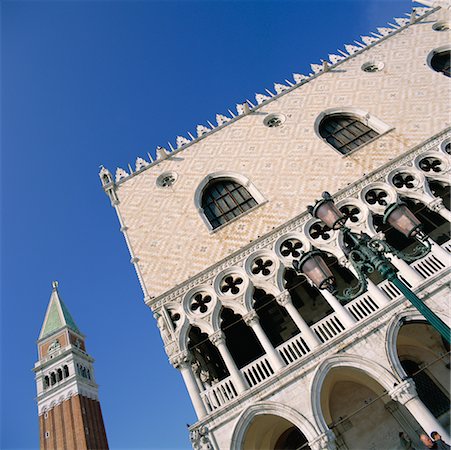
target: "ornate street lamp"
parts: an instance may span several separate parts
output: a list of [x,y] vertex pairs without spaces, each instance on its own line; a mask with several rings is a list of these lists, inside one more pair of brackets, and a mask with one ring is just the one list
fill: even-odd
[[442,336],[450,344],[450,328],[432,311],[397,277],[397,270],[384,254],[391,253],[408,262],[414,261],[424,256],[430,251],[431,247],[428,237],[421,229],[421,223],[407,207],[405,203],[400,202],[388,206],[385,212],[383,220],[408,237],[417,239],[420,243],[413,252],[408,254],[394,248],[382,239],[372,238],[364,233],[357,234],[344,225],[347,219],[336,206],[329,193],[324,192],[321,199],[313,206],[308,207],[309,212],[315,217],[323,221],[329,228],[341,231],[347,248],[346,252],[349,260],[355,269],[359,280],[356,286],[345,289],[342,295],[336,294],[336,282],[331,272],[322,258],[320,252],[316,250],[304,253],[299,260],[293,261],[293,266],[297,272],[302,272],[320,289],[326,289],[335,294],[338,300],[349,301],[361,295],[367,288],[367,275],[377,269],[383,278],[393,283],[411,303]]

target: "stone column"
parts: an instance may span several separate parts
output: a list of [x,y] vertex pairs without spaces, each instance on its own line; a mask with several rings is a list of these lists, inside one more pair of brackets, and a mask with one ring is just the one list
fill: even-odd
[[212,343],[216,346],[222,357],[229,373],[232,381],[238,393],[244,392],[248,387],[244,379],[242,374],[239,370],[234,361],[225,343],[225,339],[224,335],[222,331],[218,331],[213,334],[209,337]]
[[440,198],[435,198],[434,200],[427,205],[432,211],[436,212],[449,222],[451,222],[451,213],[443,204],[443,200]]
[[183,378],[196,413],[199,419],[204,418],[207,414],[205,406],[201,398],[196,380],[192,372],[190,367],[191,363],[190,359],[190,355],[186,351],[178,354],[173,357],[170,361],[173,366],[179,370]]
[[320,291],[326,300],[334,310],[337,316],[345,328],[349,328],[353,326],[356,322],[355,318],[352,315],[337,299],[335,296],[325,289]]
[[282,369],[285,365],[281,357],[277,351],[276,351],[260,324],[258,314],[254,311],[252,311],[244,316],[243,315],[243,319],[248,326],[250,326],[255,333],[265,352],[268,357],[275,372],[277,372]]
[[399,270],[398,276],[400,275],[413,287],[417,286],[424,281],[424,278],[408,264],[403,260],[396,256],[390,253],[390,257],[391,263]]
[[451,257],[451,254],[450,254],[433,240],[429,238],[429,242],[431,245],[431,253],[438,259],[446,266],[449,266]]
[[294,305],[291,298],[289,291],[286,290],[276,297],[276,301],[282,306],[284,307],[301,332],[301,336],[305,341],[311,350],[321,345],[321,341],[319,339],[302,317]]
[[373,281],[368,278],[367,281],[368,284],[367,289],[370,296],[378,305],[382,308],[387,305],[390,301],[388,297]]
[[433,431],[437,431],[442,437],[445,442],[450,442],[450,437],[448,431],[443,427],[419,398],[416,390],[414,381],[409,378],[401,383],[389,392],[390,397],[394,400],[404,405],[413,416],[428,435]]
[[332,430],[328,429],[327,431],[308,442],[308,444],[311,450],[336,450],[337,448],[335,442],[335,436]]

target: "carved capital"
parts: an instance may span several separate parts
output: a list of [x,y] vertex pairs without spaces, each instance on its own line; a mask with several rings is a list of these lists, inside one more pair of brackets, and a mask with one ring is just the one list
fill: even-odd
[[435,212],[437,212],[444,208],[443,201],[441,198],[435,198],[433,201],[429,202],[428,207]]
[[345,257],[347,256],[343,256],[338,259],[338,264],[343,267],[349,268],[351,265],[350,261]]
[[221,330],[218,331],[210,335],[209,338],[213,345],[217,346],[222,344],[225,343],[225,337],[223,332]]
[[418,396],[416,389],[415,384],[411,378],[401,382],[401,383],[389,392],[390,397],[395,401],[396,401],[403,405],[414,398]]
[[175,368],[180,369],[185,368],[189,366],[191,362],[191,356],[188,351],[185,350],[177,354],[170,358],[170,362]]
[[285,290],[281,292],[276,298],[277,303],[282,306],[284,307],[288,304],[293,302],[292,301],[290,294],[288,290]]
[[242,317],[244,318],[243,319],[246,324],[247,325],[252,327],[253,325],[258,324],[259,324],[259,318],[257,314],[254,310],[251,311]]
[[327,430],[326,432],[320,435],[313,440],[309,442],[309,447],[313,450],[336,450],[335,436],[332,430]]
[[194,429],[190,431],[190,439],[192,446],[194,450],[213,450],[214,448],[210,440],[209,435],[209,429],[205,426],[201,426],[200,428]]

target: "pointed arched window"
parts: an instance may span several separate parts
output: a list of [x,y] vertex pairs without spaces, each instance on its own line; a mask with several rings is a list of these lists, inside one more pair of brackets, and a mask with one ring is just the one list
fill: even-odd
[[319,135],[342,154],[346,154],[358,148],[364,144],[379,136],[379,133],[368,125],[362,119],[355,115],[346,113],[326,115],[321,121],[319,125]]
[[257,202],[247,189],[242,185],[236,181],[231,179],[212,179],[203,190],[201,202],[201,207],[205,216],[213,229],[217,228],[257,205]]

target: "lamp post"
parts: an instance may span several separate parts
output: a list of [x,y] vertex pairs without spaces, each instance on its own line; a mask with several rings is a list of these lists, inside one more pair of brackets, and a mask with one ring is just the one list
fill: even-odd
[[294,260],[293,265],[296,271],[302,272],[320,289],[326,289],[330,292],[335,294],[338,300],[352,300],[364,292],[367,287],[367,275],[377,269],[383,278],[393,283],[411,303],[441,335],[450,344],[450,328],[419,298],[398,278],[396,269],[384,254],[391,253],[408,262],[416,260],[426,255],[431,250],[431,245],[428,241],[428,236],[422,232],[420,222],[404,203],[400,202],[388,206],[385,212],[383,220],[408,237],[416,238],[420,243],[413,252],[408,254],[395,249],[385,241],[377,238],[372,238],[363,232],[359,234],[351,231],[345,224],[347,219],[335,205],[329,193],[324,192],[321,199],[313,207],[309,205],[308,209],[312,216],[321,220],[330,228],[342,232],[346,248],[345,252],[356,271],[359,281],[356,286],[345,289],[342,295],[336,294],[336,284],[333,275],[321,256],[321,252],[314,250],[303,254],[299,260]]

